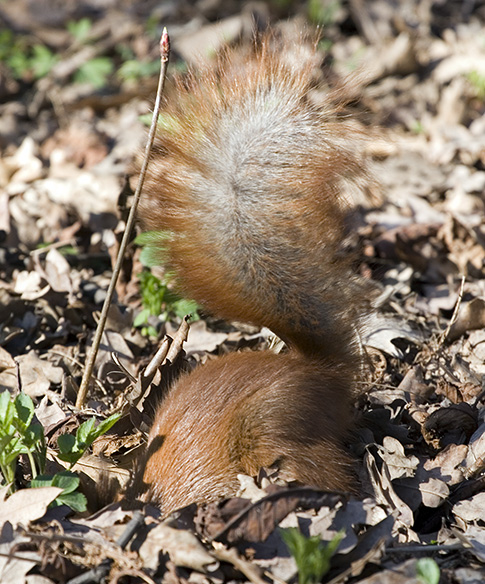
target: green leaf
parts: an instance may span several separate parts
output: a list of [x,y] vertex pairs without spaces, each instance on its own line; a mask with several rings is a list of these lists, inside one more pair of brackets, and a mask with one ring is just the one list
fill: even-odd
[[34,405],[31,398],[27,395],[23,393],[19,393],[19,395],[15,399],[14,404],[18,419],[22,422],[22,425],[25,430],[28,427],[34,415]]
[[96,419],[92,417],[79,426],[76,432],[76,440],[78,444],[78,448],[82,448],[84,446],[88,446],[92,443],[93,439],[90,439],[93,432]]
[[142,115],[138,116],[138,120],[145,126],[150,127],[152,122],[152,114],[140,114]]
[[314,536],[306,537],[296,528],[280,529],[280,531],[283,539],[295,561],[298,569],[299,580],[299,584],[315,584],[321,581],[323,575],[329,571],[331,558],[340,544],[344,534],[340,532],[325,546],[319,536]]
[[147,326],[149,327],[143,327],[141,330],[141,334],[146,337],[152,337],[157,338],[159,333],[158,332],[156,328],[152,326]]
[[63,489],[62,495],[68,494],[73,492],[79,487],[80,483],[80,479],[78,475],[69,471],[62,471],[55,474],[52,481],[52,485]]
[[30,486],[34,488],[49,486],[55,486],[63,489],[63,491],[52,504],[52,506],[67,505],[77,512],[82,512],[86,510],[87,506],[87,502],[86,498],[83,494],[75,490],[79,487],[80,479],[76,474],[68,471],[63,471],[54,475],[41,475],[31,481]]
[[485,99],[485,75],[475,70],[473,70],[468,73],[467,77],[470,82],[474,87],[477,93],[477,97],[481,99]]
[[111,428],[119,418],[120,414],[114,414],[96,426],[96,418],[92,417],[79,426],[75,436],[68,434],[61,435],[58,439],[59,454],[59,458],[64,461],[69,462],[72,466],[79,460],[87,449],[94,441],[98,437]]
[[66,494],[62,493],[57,497],[54,503],[58,505],[64,504],[68,506],[76,512],[82,512],[86,511],[87,507],[87,500],[84,494],[78,491],[76,492]]
[[99,57],[92,59],[81,66],[74,76],[74,81],[77,83],[90,83],[94,88],[99,89],[103,87],[107,84],[108,77],[112,72],[114,67],[112,61],[107,57]]
[[199,316],[197,311],[199,307],[197,302],[191,300],[181,299],[174,302],[171,306],[172,310],[176,316],[182,319],[187,315],[191,315],[191,320],[194,321],[199,320]]
[[139,276],[143,307],[149,311],[149,315],[154,315],[156,316],[160,314],[162,310],[162,304],[168,287],[158,278],[149,271],[144,271],[137,275]]
[[12,447],[12,441],[14,437],[14,433],[6,434],[2,433],[0,436],[0,458],[3,458],[6,454],[8,449],[10,450]]
[[334,22],[338,12],[341,8],[341,4],[340,0],[330,0],[326,2],[322,2],[321,0],[308,0],[308,17],[312,23],[323,26],[330,26]]
[[139,327],[144,325],[148,323],[148,318],[150,315],[150,311],[148,308],[144,308],[146,309],[141,310],[134,319],[133,324],[134,327]]
[[80,448],[83,446],[88,447],[100,436],[108,431],[120,418],[120,414],[114,414],[102,421],[95,427],[96,420],[94,417],[82,424],[78,429],[76,436]]
[[69,32],[78,42],[83,43],[86,41],[92,28],[92,24],[90,19],[85,17],[77,21],[69,21],[67,24],[67,29]]
[[141,246],[154,245],[158,245],[165,240],[168,240],[171,236],[171,232],[167,231],[159,230],[161,231],[151,231],[140,233],[134,240],[137,245]]
[[20,79],[24,78],[28,72],[30,68],[30,61],[28,57],[25,53],[20,52],[16,52],[8,57],[7,62],[8,67],[11,69],[13,74],[15,78]]
[[49,48],[43,45],[33,45],[33,54],[31,58],[31,67],[35,78],[38,79],[47,75],[58,60],[57,56],[53,54]]
[[44,445],[43,444],[45,439],[43,426],[37,423],[34,423],[29,426],[26,431],[25,436],[25,442],[29,445],[40,447]]
[[435,561],[431,558],[422,558],[417,561],[416,568],[417,577],[425,584],[438,584],[440,579],[440,571],[439,567]]
[[94,437],[92,441],[93,441],[100,436],[104,434],[111,429],[111,428],[120,418],[122,414],[113,414],[106,419],[100,422],[96,428],[93,434]]
[[173,235],[170,231],[152,231],[142,233],[135,238],[135,243],[143,248],[140,255],[140,260],[143,266],[148,267],[152,267],[161,265],[167,262],[167,247]]
[[118,77],[123,80],[134,80],[151,76],[157,74],[160,68],[160,63],[159,58],[153,61],[147,62],[140,61],[136,59],[129,59],[122,64],[117,73]]
[[11,426],[15,411],[11,398],[10,393],[6,390],[0,394],[0,425],[8,431],[8,428]]
[[43,427],[38,423],[33,424],[34,406],[30,397],[23,393],[18,394],[12,402],[9,392],[0,394],[0,468],[5,481],[9,483],[13,482],[18,457],[22,454],[27,454],[33,476],[44,469],[46,458],[46,451]]
[[158,266],[166,263],[167,257],[165,252],[160,248],[153,246],[146,246],[141,250],[140,257],[140,261],[143,266],[149,268]]
[[76,437],[70,434],[64,434],[58,437],[58,448],[62,454],[67,454],[71,453],[76,443]]

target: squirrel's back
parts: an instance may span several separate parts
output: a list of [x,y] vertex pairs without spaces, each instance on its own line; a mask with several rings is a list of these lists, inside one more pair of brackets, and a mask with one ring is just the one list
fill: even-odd
[[240,320],[266,326],[286,341],[308,354],[329,354],[349,346],[353,332],[347,322],[350,286],[342,287],[343,274],[350,274],[348,263],[340,251],[347,202],[343,193],[349,184],[360,179],[363,173],[359,149],[361,138],[354,126],[336,118],[336,108],[327,95],[311,95],[316,54],[301,47],[277,47],[269,37],[244,61],[237,52],[229,51],[213,66],[178,83],[177,92],[162,116],[163,135],[156,143],[145,186],[140,213],[145,229],[168,231],[168,259],[187,294],[213,313],[228,320]]

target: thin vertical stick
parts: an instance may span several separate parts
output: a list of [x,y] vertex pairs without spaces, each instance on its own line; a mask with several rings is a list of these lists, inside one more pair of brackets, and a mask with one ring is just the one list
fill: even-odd
[[126,248],[130,240],[131,233],[134,225],[137,208],[149,161],[149,156],[153,143],[157,127],[162,93],[165,81],[170,51],[170,43],[167,29],[164,28],[160,41],[161,67],[152,121],[145,150],[143,163],[133,201],[111,279],[103,306],[91,349],[87,358],[79,391],[76,402],[76,407],[81,409],[84,405],[92,372],[104,329],[115,288],[121,269]]

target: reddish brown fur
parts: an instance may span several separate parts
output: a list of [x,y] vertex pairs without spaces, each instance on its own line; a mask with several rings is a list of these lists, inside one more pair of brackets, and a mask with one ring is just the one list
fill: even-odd
[[255,475],[263,467],[267,468],[276,463],[283,478],[292,479],[324,489],[347,489],[351,461],[340,444],[344,438],[349,420],[348,387],[351,382],[346,371],[338,364],[321,364],[296,354],[278,355],[268,352],[231,354],[208,363],[178,381],[160,407],[148,440],[147,460],[143,475],[139,475],[137,489],[145,500],[159,501],[165,514],[194,501],[210,501],[220,497],[235,495],[239,486],[237,474]]
[[350,480],[349,461],[341,445],[349,424],[348,405],[359,361],[354,350],[354,318],[349,314],[353,301],[350,269],[340,252],[347,201],[342,194],[346,184],[359,181],[364,174],[359,151],[361,138],[349,124],[335,121],[335,110],[328,101],[316,108],[308,99],[315,53],[297,63],[289,57],[289,47],[276,49],[267,38],[251,58],[244,61],[229,51],[214,67],[177,84],[177,98],[164,110],[169,127],[158,140],[145,185],[146,194],[139,214],[147,230],[169,230],[168,259],[186,293],[218,316],[268,326],[294,348],[287,356],[267,353],[235,354],[209,363],[177,382],[159,407],[148,442],[146,461],[138,472],[135,490],[162,505],[164,513],[194,501],[206,501],[237,492],[237,473],[256,474],[259,468],[277,463],[286,477],[321,488],[347,488]]

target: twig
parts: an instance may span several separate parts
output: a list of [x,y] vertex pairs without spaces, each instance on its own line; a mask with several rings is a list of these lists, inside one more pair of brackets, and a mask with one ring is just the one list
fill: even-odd
[[[103,560],[100,565],[68,581],[67,584],[80,584],[97,583],[103,581],[110,571],[113,560],[108,558]],[[120,547],[123,550],[137,531],[144,523],[144,515],[139,511],[135,511],[133,517],[126,526],[126,528],[116,542]]]
[[[73,357],[65,353],[63,353],[59,351],[52,350],[48,353],[52,355],[57,355],[70,361],[79,367],[80,371],[81,370],[83,369],[83,365],[80,361]],[[102,391],[105,391],[101,381],[97,376],[93,376],[96,383]]]
[[129,542],[140,526],[144,525],[144,515],[139,511],[135,511],[132,519],[128,523],[124,531],[117,540],[116,542],[121,548],[125,548]]
[[142,374],[143,378],[151,380],[154,376],[159,367],[161,366],[167,355],[170,347],[170,337],[165,337],[159,347],[156,353],[147,366],[145,370]]
[[189,330],[189,326],[188,322],[189,316],[185,316],[179,328],[174,336],[165,359],[173,363],[176,358],[181,351],[184,343],[187,339]]
[[253,584],[267,584],[267,582],[261,577],[259,568],[255,565],[241,557],[235,548],[227,548],[222,544],[218,542],[213,542],[213,553],[218,560],[230,563],[238,570]]
[[60,241],[54,242],[43,247],[32,250],[29,253],[29,255],[34,256],[38,256],[43,254],[47,254],[50,250],[64,247],[69,246],[76,246],[76,241],[73,237],[65,241]]
[[465,276],[462,275],[460,288],[458,296],[451,319],[447,327],[440,337],[439,339],[438,346],[441,347],[445,341],[449,334],[452,327],[455,323],[457,319],[459,310],[463,297],[465,280]]
[[157,127],[162,93],[165,81],[170,49],[170,44],[167,29],[164,28],[160,41],[161,67],[158,86],[151,125],[145,151],[145,155],[136,190],[134,194],[131,208],[110,283],[96,330],[91,349],[88,355],[76,403],[76,408],[82,408],[84,405],[92,372],[104,329],[115,288],[122,266],[123,258],[126,248],[130,239],[135,220],[136,212],[148,165],[150,152],[152,147]]
[[451,552],[451,551],[468,549],[472,547],[471,545],[467,546],[461,542],[460,543],[448,544],[413,545],[398,547],[390,548],[386,548],[385,551],[386,554],[396,554],[400,553],[409,554],[423,553],[438,552]]

